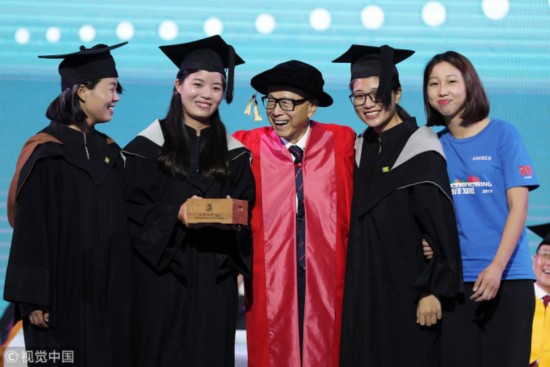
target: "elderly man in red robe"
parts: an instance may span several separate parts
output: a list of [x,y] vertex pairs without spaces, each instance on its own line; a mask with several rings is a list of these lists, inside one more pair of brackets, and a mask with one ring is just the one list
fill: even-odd
[[311,120],[318,107],[326,107],[332,104],[332,98],[323,89],[324,81],[320,71],[308,64],[293,60],[285,62],[255,76],[251,81],[251,86],[263,95],[262,100],[271,126],[246,131],[238,131],[233,135],[252,152],[252,166],[257,186],[256,201],[251,220],[254,244],[253,267],[252,277],[246,282],[247,316],[246,320],[249,366],[328,366],[337,366],[339,347],[345,260],[351,202],[355,133],[348,127],[321,123]]

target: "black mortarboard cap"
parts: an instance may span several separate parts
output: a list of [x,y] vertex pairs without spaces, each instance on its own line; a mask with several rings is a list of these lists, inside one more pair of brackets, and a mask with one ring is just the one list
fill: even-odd
[[542,242],[538,245],[546,244],[550,245],[550,223],[546,223],[546,224],[535,225],[531,226],[527,226],[530,230],[542,238],[543,238]]
[[236,54],[234,48],[223,40],[221,36],[217,35],[190,42],[170,45],[160,46],[160,48],[173,63],[181,70],[195,69],[221,73],[225,75],[225,69],[228,69],[226,94],[225,96],[227,103],[231,103],[233,97],[234,67],[246,62]]
[[108,46],[104,44],[98,44],[90,48],[84,46],[80,46],[80,51],[66,54],[52,55],[46,55],[38,56],[39,58],[56,59],[63,59],[59,65],[59,73],[61,76],[61,84],[62,90],[77,84],[87,81],[91,81],[104,78],[113,77],[118,77],[118,75],[113,57],[111,56],[110,51],[129,43],[124,42],[112,46]]
[[319,106],[323,107],[330,106],[333,102],[332,97],[323,90],[324,80],[320,71],[314,67],[306,63],[295,60],[291,60],[277,65],[274,67],[255,76],[251,80],[252,87],[262,94],[267,95],[271,86],[286,86],[295,88],[318,100]]
[[386,45],[379,47],[353,44],[347,51],[333,61],[335,63],[351,63],[351,80],[376,76],[380,79],[378,91],[378,98],[382,101],[385,106],[388,106],[391,100],[391,90],[396,87],[400,87],[398,73],[395,65],[413,55],[415,51],[402,49],[395,49]]

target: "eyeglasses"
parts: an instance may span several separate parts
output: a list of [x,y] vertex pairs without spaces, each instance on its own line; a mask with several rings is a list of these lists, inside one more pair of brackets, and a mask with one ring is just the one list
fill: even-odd
[[298,99],[298,100],[286,98],[277,99],[271,97],[265,96],[261,99],[266,110],[270,110],[275,109],[277,103],[283,111],[294,111],[296,106],[302,104],[308,100],[306,99]]
[[550,261],[550,251],[540,251],[536,253],[537,257],[540,261]]
[[349,95],[349,98],[352,104],[357,107],[357,106],[361,106],[365,104],[367,100],[367,96],[371,101],[371,102],[377,104],[381,103],[381,101],[378,97],[377,94],[377,90],[369,93],[361,93],[353,94]]

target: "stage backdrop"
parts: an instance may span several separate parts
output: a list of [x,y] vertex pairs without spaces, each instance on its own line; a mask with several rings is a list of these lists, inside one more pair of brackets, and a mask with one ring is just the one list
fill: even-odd
[[[230,132],[240,129],[249,129],[267,124],[264,110],[260,110],[265,121],[257,122],[242,114],[253,91],[248,82],[255,74],[286,60],[297,59],[316,65],[325,76],[327,90],[334,98],[335,104],[327,109],[320,109],[314,119],[349,125],[358,133],[365,128],[354,113],[348,99],[349,65],[329,62],[353,44],[384,45],[415,50],[414,56],[398,65],[403,89],[402,105],[424,125],[425,121],[422,98],[422,75],[425,64],[436,53],[452,50],[464,53],[475,65],[490,96],[491,116],[511,121],[520,131],[532,156],[542,187],[531,194],[528,225],[550,221],[550,177],[547,148],[550,141],[548,122],[550,107],[550,0],[446,0],[436,1],[414,0],[387,1],[321,0],[281,1],[244,0],[228,1],[121,0],[117,1],[85,0],[0,0],[0,290],[3,285],[12,232],[6,220],[6,196],[18,153],[25,140],[48,123],[44,115],[47,106],[60,92],[56,60],[37,59],[37,55],[73,52],[81,45],[91,46],[97,43],[113,44],[129,40],[128,45],[113,52],[125,91],[112,121],[99,127],[123,146],[154,119],[165,115],[177,70],[157,47],[161,45],[185,42],[220,33],[247,63],[237,68],[234,103],[221,106],[222,117]],[[530,233],[531,249],[540,241]],[[0,314],[6,304],[0,301]]]

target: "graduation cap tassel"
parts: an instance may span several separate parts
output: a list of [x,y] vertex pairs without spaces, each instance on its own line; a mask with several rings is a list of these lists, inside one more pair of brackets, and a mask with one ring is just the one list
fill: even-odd
[[255,122],[262,121],[262,118],[259,112],[258,103],[255,97],[253,102],[254,104],[254,120]]
[[229,105],[232,102],[233,98],[234,79],[235,57],[235,51],[233,47],[234,46],[228,45],[228,73],[227,84],[226,97],[226,101]]
[[245,109],[244,114],[246,115],[250,115],[253,105],[253,115],[254,121],[262,121],[262,118],[259,112],[258,101],[257,103],[256,97],[257,93],[254,93],[250,98]]
[[386,45],[382,45],[380,49],[381,56],[380,57],[380,61],[381,73],[379,81],[378,96],[381,100],[384,106],[388,107],[391,103],[392,85],[392,71],[394,67],[394,49]]
[[256,99],[256,93],[254,93],[250,98],[244,111],[244,114],[248,116],[251,112],[251,108],[253,103]]

